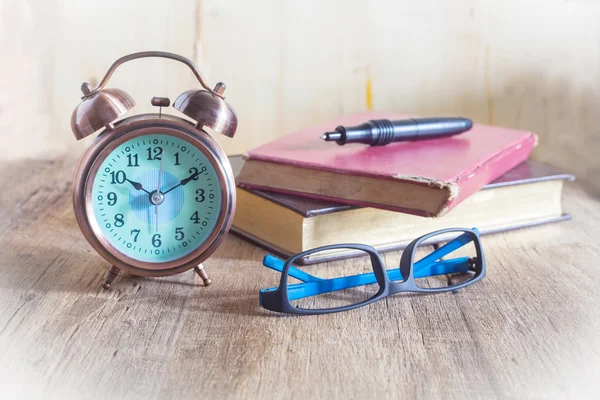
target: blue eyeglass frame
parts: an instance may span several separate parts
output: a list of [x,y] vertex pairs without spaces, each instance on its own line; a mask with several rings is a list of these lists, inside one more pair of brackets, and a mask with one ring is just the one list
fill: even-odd
[[[265,255],[263,265],[281,273],[280,286],[259,290],[259,303],[263,308],[277,312],[308,315],[323,314],[345,311],[361,307],[400,292],[436,293],[440,292],[455,291],[481,280],[486,274],[486,266],[479,231],[475,228],[451,228],[436,231],[426,234],[414,240],[405,248],[401,258],[399,268],[386,270],[381,256],[377,250],[371,246],[362,244],[340,244],[324,246],[302,252],[291,257],[285,262],[271,255]],[[320,278],[300,270],[292,265],[297,260],[315,252],[341,248],[361,250],[370,256],[373,272],[331,279]],[[340,307],[321,309],[306,309],[294,307],[289,301],[292,300],[369,284],[378,283],[379,291],[370,298],[362,302]],[[419,278],[468,271],[475,272],[474,276],[466,281],[440,288],[423,288],[415,285],[414,278]],[[420,244],[435,236],[447,234],[453,232],[463,232],[463,234],[455,238],[413,264],[415,250]],[[462,257],[445,260],[439,259],[471,242],[475,243],[476,258]],[[288,275],[304,283],[287,285]]]

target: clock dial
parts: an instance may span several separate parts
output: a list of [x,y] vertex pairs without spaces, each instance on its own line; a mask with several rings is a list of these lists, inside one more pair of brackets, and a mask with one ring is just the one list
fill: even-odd
[[204,242],[214,229],[221,208],[221,190],[217,173],[205,155],[188,141],[167,134],[152,134],[136,137],[119,145],[103,160],[95,176],[91,177],[93,213],[95,221],[105,237],[115,249],[129,257],[146,262],[166,262],[178,259],[192,252]]

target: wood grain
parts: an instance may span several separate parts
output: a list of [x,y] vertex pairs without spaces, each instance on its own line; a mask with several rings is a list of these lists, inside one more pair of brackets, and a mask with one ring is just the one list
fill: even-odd
[[[0,223],[0,376],[3,398],[123,398],[127,399],[268,398],[535,398],[593,398],[598,392],[597,370],[600,357],[600,305],[597,294],[600,289],[600,203],[575,184],[566,189],[565,208],[574,214],[573,221],[482,238],[489,268],[487,279],[459,293],[427,296],[396,296],[351,312],[315,317],[293,317],[266,312],[257,305],[257,290],[277,284],[278,275],[260,265],[263,251],[231,235],[205,265],[215,283],[206,289],[192,271],[172,277],[153,279],[119,275],[112,291],[104,291],[99,284],[109,265],[93,252],[76,225],[70,201],[70,181],[75,159],[70,157],[53,161],[21,161],[1,164]],[[390,265],[398,259],[399,252],[384,256]]]

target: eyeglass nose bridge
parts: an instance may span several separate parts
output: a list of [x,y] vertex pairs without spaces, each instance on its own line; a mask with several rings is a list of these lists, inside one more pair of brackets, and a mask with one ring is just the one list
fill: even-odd
[[403,279],[403,283],[409,282],[413,283],[414,281],[412,262],[413,253],[415,248],[418,244],[418,240],[415,240],[409,244],[404,250],[402,254],[399,267],[400,271],[400,275],[401,275]]
[[371,265],[376,278],[378,284],[383,291],[391,281],[390,280],[386,270],[385,264],[379,252],[373,248],[372,249],[366,250],[370,257],[371,261]]

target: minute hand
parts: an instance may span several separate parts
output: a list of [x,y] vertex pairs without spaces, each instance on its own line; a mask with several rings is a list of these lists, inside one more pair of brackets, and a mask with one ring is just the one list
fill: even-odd
[[163,195],[164,195],[180,186],[184,186],[192,180],[199,176],[201,172],[197,172],[186,178],[182,180],[181,180],[179,184],[171,188],[164,192],[163,191]]

